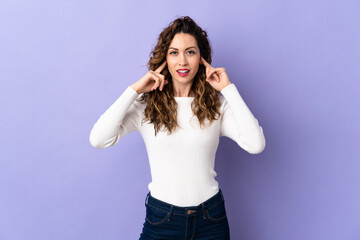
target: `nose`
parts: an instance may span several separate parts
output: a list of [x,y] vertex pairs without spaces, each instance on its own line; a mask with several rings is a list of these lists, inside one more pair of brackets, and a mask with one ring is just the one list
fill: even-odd
[[179,65],[182,66],[186,66],[188,63],[185,55],[184,54],[180,54],[179,61]]

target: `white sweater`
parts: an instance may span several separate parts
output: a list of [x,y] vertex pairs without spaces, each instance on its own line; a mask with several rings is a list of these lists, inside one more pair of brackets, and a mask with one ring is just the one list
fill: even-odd
[[[147,185],[152,196],[165,202],[181,207],[196,206],[218,193],[219,189],[218,183],[214,178],[218,175],[214,170],[215,156],[220,136],[225,136],[230,138],[246,151],[252,154],[259,154],[265,147],[265,139],[262,128],[241,97],[234,83],[224,87],[219,96],[221,104],[220,110],[222,116],[204,129],[200,129],[200,124],[196,116],[192,114],[191,103],[194,97],[175,97],[178,107],[177,111],[178,115],[177,121],[181,128],[177,128],[172,134],[168,135],[166,131],[158,131],[156,138],[153,124],[145,123],[141,124],[142,114],[146,106],[134,100],[140,95],[129,85],[121,96],[104,112],[93,126],[89,139],[92,146],[96,148],[106,148],[114,145],[127,134],[133,131],[139,131],[144,141],[148,155],[152,181]],[[206,124],[210,123],[206,118]]]

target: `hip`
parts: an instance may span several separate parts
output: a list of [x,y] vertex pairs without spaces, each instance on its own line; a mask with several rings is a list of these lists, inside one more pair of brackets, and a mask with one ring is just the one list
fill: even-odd
[[139,240],[152,239],[164,239],[165,236],[168,239],[214,239],[212,238],[230,240],[229,225],[226,212],[224,196],[220,188],[219,191],[213,196],[207,200],[196,206],[186,207],[181,207],[160,200],[152,196],[148,193],[145,200],[146,214],[142,232]]

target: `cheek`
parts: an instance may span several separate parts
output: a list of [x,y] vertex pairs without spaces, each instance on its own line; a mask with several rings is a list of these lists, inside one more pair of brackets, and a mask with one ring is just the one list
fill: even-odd
[[193,65],[193,69],[196,70],[195,73],[198,71],[200,62],[198,61],[194,61]]
[[200,58],[197,57],[193,59],[192,64],[193,66],[197,66],[198,67],[200,63]]
[[175,71],[176,67],[175,69],[176,63],[175,62],[171,60],[167,60],[168,70],[169,68],[170,72],[175,72]]

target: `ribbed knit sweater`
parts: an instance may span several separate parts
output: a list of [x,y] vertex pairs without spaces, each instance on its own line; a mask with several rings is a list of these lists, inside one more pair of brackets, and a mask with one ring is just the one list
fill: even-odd
[[121,95],[100,117],[93,126],[89,139],[92,146],[96,148],[106,148],[115,145],[119,140],[132,131],[139,131],[144,141],[148,155],[152,181],[147,185],[152,196],[162,201],[181,207],[196,206],[218,193],[219,185],[215,178],[217,174],[214,169],[215,163],[215,156],[218,146],[220,136],[225,136],[233,140],[243,149],[249,153],[256,154],[262,152],[265,147],[265,139],[262,128],[241,97],[234,83],[231,84],[223,88],[219,97],[221,104],[220,109],[221,117],[210,124],[206,118],[206,128],[201,129],[199,121],[192,111],[191,106],[194,97],[174,97],[178,105],[177,110],[177,121],[180,126],[169,136],[165,130],[159,131],[155,137],[154,125],[147,122],[141,123],[142,115],[146,105],[134,100],[140,96],[130,85]]

